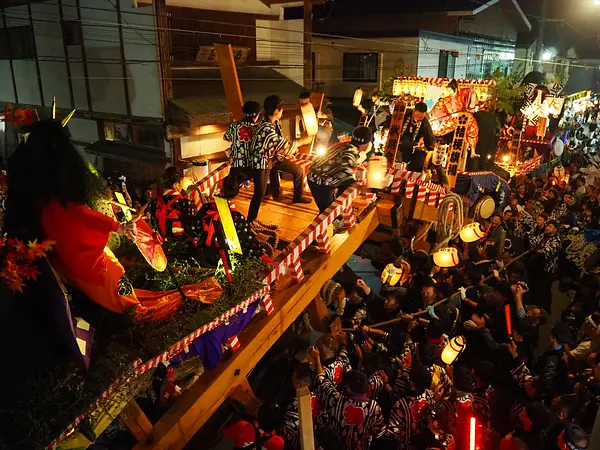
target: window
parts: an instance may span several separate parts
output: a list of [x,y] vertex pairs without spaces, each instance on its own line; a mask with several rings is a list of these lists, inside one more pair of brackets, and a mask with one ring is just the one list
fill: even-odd
[[163,149],[164,145],[163,132],[160,126],[148,125],[132,125],[132,140],[135,145],[152,147],[157,148]]
[[67,46],[74,45],[83,45],[83,35],[81,21],[67,20],[62,22],[62,32],[64,41]]
[[344,53],[343,62],[343,80],[346,81],[373,82],[377,82],[378,78],[378,67],[379,57],[378,53]]
[[458,56],[457,52],[452,52],[445,50],[440,50],[438,70],[438,77],[443,78],[454,78],[455,74],[456,64],[456,60]]
[[128,124],[123,123],[119,123],[104,121],[104,139],[108,141],[130,142],[130,137],[129,128]]
[[35,37],[31,26],[17,26],[19,27],[0,28],[0,60],[6,60],[11,59],[15,60],[26,59],[35,59],[36,57]]

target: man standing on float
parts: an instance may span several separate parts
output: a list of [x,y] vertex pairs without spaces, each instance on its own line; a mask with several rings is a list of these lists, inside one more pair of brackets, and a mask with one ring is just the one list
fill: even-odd
[[408,110],[405,116],[403,127],[401,131],[401,135],[400,142],[396,156],[396,162],[402,162],[409,163],[413,154],[413,148],[418,145],[421,139],[423,139],[426,150],[433,150],[435,140],[430,123],[426,116],[427,110],[427,105],[423,102],[418,102],[412,111]]

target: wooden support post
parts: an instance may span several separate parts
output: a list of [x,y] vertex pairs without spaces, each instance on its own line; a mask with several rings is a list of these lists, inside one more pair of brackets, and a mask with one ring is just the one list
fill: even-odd
[[331,245],[328,231],[327,229],[322,232],[322,233],[317,235],[316,240],[319,250],[320,251],[324,253],[330,253],[331,251]]
[[348,208],[345,209],[343,213],[343,217],[344,225],[346,228],[350,228],[354,226],[356,223],[356,218],[354,212],[353,206],[349,204]]
[[121,420],[123,424],[132,434],[138,442],[144,442],[153,430],[153,426],[152,424],[137,403],[135,399],[132,399],[129,403],[123,410],[121,414]]
[[306,89],[312,89],[312,9],[312,0],[304,0],[304,36],[303,59],[303,81]]
[[304,278],[304,274],[302,269],[300,257],[298,256],[292,263],[289,267],[291,270],[291,276],[294,281],[299,282]]
[[311,399],[311,394],[307,387],[302,387],[297,390],[297,397],[300,433],[301,450],[314,450],[314,431],[312,418]]
[[235,121],[243,120],[243,99],[232,49],[231,44],[224,44],[214,43],[216,51],[227,103]]

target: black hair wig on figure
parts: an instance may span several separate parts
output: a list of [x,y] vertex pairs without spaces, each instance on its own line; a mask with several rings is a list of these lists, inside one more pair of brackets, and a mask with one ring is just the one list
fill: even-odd
[[58,120],[45,120],[35,123],[23,131],[29,133],[10,158],[8,164],[5,230],[9,235],[23,239],[32,239],[43,237],[40,221],[40,215],[43,208],[55,199],[66,206],[69,202],[91,205],[103,194],[104,184],[101,178],[83,158],[71,142],[68,130]]

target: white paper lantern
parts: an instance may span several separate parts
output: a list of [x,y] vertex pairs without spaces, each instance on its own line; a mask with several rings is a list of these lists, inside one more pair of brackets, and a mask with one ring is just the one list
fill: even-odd
[[564,144],[562,140],[558,139],[557,138],[553,148],[553,151],[556,156],[559,157],[561,156],[564,150]]
[[485,234],[478,222],[474,222],[464,226],[460,232],[460,237],[465,243],[469,243],[474,242],[481,239]]
[[354,107],[358,107],[361,103],[363,95],[363,90],[359,88],[355,90],[353,98],[353,105]]
[[306,131],[309,136],[316,136],[318,132],[318,123],[315,111],[313,106],[310,102],[306,104],[301,105],[301,109],[302,117]]
[[459,261],[457,249],[452,247],[447,247],[441,249],[437,251],[433,254],[433,263],[440,267],[443,268],[453,267],[457,265]]
[[388,163],[387,162],[387,158],[383,156],[372,156],[368,163],[367,172],[367,187],[375,189],[383,189],[385,185],[386,176]]
[[466,348],[466,339],[462,336],[457,336],[452,338],[442,351],[441,358],[444,363],[450,366]]
[[402,81],[398,79],[395,79],[393,82],[392,93],[393,96],[400,96],[402,92]]

